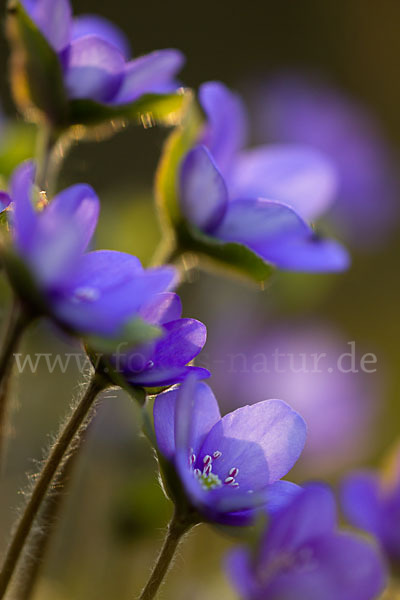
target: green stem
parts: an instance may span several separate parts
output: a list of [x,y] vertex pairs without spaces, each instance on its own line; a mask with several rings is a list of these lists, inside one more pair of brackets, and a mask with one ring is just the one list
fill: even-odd
[[87,417],[95,402],[97,396],[107,385],[102,377],[95,373],[83,396],[60,432],[45,462],[33,488],[32,492],[16,528],[15,532],[10,543],[0,575],[0,600],[4,597],[32,526],[49,486],[73,440]]
[[49,182],[49,172],[51,168],[53,150],[57,140],[52,127],[49,123],[44,123],[38,131],[36,151],[36,177],[35,182],[40,191],[44,190],[47,191],[53,187],[53,182]]
[[8,328],[5,337],[0,359],[0,464],[2,463],[4,447],[7,434],[7,421],[9,398],[9,389],[13,364],[13,357],[23,333],[31,320],[22,310],[15,300],[9,318]]
[[15,593],[15,600],[29,600],[33,597],[50,544],[57,525],[58,519],[75,464],[80,455],[91,420],[87,419],[85,424],[81,428],[71,444],[67,456],[60,467],[51,485],[51,491],[44,501],[42,510],[38,518],[38,524],[26,550],[17,576],[18,582],[18,587]]
[[153,600],[157,593],[170,567],[178,547],[183,537],[194,524],[181,516],[175,511],[168,528],[162,549],[148,581],[138,600]]
[[157,247],[151,260],[151,266],[155,267],[167,264],[171,264],[178,260],[181,256],[181,252],[178,247],[175,240],[168,238],[163,238]]

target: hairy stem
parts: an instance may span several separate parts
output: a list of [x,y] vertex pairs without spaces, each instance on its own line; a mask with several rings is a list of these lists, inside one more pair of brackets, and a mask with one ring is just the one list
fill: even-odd
[[57,525],[59,516],[75,464],[79,456],[87,436],[87,431],[92,421],[89,417],[81,427],[71,444],[68,453],[55,476],[51,486],[51,490],[44,501],[42,510],[39,515],[37,525],[23,557],[21,567],[17,575],[18,585],[15,595],[15,600],[29,600],[33,597],[50,544]]
[[6,437],[8,432],[7,421],[9,398],[9,390],[13,364],[14,353],[18,346],[20,340],[25,329],[29,323],[29,318],[22,310],[15,300],[9,316],[9,321],[0,358],[0,466],[2,463]]
[[175,511],[168,528],[167,534],[165,538],[164,543],[159,556],[148,581],[138,600],[152,600],[156,595],[170,567],[178,547],[184,535],[194,524],[183,518]]
[[33,524],[51,482],[59,467],[75,436],[79,431],[87,416],[94,404],[97,396],[106,386],[104,378],[96,373],[89,384],[82,398],[61,430],[44,463],[41,471],[37,478],[31,494],[16,528],[8,549],[0,575],[0,600],[4,597]]

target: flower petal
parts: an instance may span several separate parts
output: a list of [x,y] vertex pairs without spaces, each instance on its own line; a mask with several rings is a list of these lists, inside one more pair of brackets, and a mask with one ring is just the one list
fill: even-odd
[[287,474],[299,457],[304,447],[306,436],[306,426],[302,417],[288,405],[280,400],[268,400],[249,406],[244,406],[225,416],[215,425],[206,438],[199,454],[199,460],[206,455],[212,455],[216,451],[220,451],[223,455],[213,464],[213,470],[223,482],[233,467],[238,469],[236,480],[239,485],[239,490],[257,492]]
[[338,242],[334,240],[321,238],[310,230],[309,234],[301,238],[294,238],[275,243],[264,247],[259,246],[257,251],[264,259],[280,268],[294,271],[323,272],[338,272],[343,271],[349,268],[351,260],[347,250]]
[[352,525],[365,530],[381,538],[382,534],[382,501],[381,497],[379,475],[372,472],[362,471],[351,474],[345,478],[342,485],[341,492],[341,500],[342,508],[346,517]]
[[304,219],[314,219],[326,211],[334,199],[337,189],[337,178],[335,169],[331,163],[322,153],[308,147],[296,146],[276,145],[272,146],[264,146],[244,152],[238,157],[233,170],[229,188],[232,198],[255,197],[270,198],[289,205],[299,213]]
[[11,203],[11,198],[6,192],[2,191],[0,191],[0,213],[4,211]]
[[38,215],[36,228],[30,244],[29,253],[26,258],[42,284],[52,288],[65,285],[76,266],[76,262],[86,248],[94,232],[97,222],[99,210],[99,200],[93,189],[85,184],[77,184],[59,193],[49,205]]
[[293,237],[300,239],[309,234],[310,229],[294,210],[284,204],[278,202],[255,198],[235,200],[229,204],[223,220],[213,234],[223,240],[242,243],[257,252],[261,249],[271,246],[278,241],[289,239]]
[[172,389],[157,395],[153,405],[154,426],[158,449],[167,460],[172,460],[175,454],[175,420],[176,402],[179,389]]
[[294,551],[309,540],[333,533],[337,523],[337,513],[335,499],[333,494],[329,487],[321,484],[308,484],[293,500],[287,507],[277,513],[271,521],[269,528],[266,534],[262,549],[261,557],[263,561],[276,556],[279,552],[286,553]]
[[114,45],[95,35],[89,35],[73,41],[68,50],[65,80],[70,98],[88,98],[102,102],[109,101],[117,92],[121,83],[125,63],[123,55]]
[[[196,375],[198,379],[205,379],[210,377],[210,372],[205,368],[193,366],[169,366],[165,367],[161,365],[156,368],[145,368],[140,373],[133,375],[125,373],[125,376],[128,382],[134,385],[150,388],[156,388],[173,385],[184,382],[187,377],[192,374]],[[145,352],[142,357],[141,365],[143,364],[143,360],[146,356]],[[151,352],[148,356],[150,364],[151,362]]]
[[280,268],[301,271],[340,271],[346,269],[349,265],[349,256],[345,249],[338,243],[333,240],[325,240],[316,235],[313,231],[300,217],[296,212],[287,205],[262,199],[249,199],[230,202],[224,218],[219,226],[213,233],[217,237],[226,241],[234,241],[244,244],[264,259]]
[[[303,550],[304,554],[309,554],[310,558],[297,568],[282,570],[263,591],[270,600],[297,600],[301,598],[309,600],[338,600],[373,600],[379,596],[386,584],[386,570],[381,557],[375,547],[364,539],[355,535],[344,533],[338,533],[316,539],[310,542]],[[301,554],[297,560],[301,560]]]
[[170,292],[160,294],[155,297],[147,304],[140,309],[140,316],[146,321],[152,324],[164,324],[171,321],[174,321],[180,318],[182,313],[182,304],[179,296],[174,293]]
[[[168,290],[176,280],[176,271],[171,267],[164,267],[156,269],[150,269],[137,274],[133,272],[130,280],[122,277],[115,286],[111,285],[102,289],[91,286],[92,280],[87,279],[87,286],[75,289],[72,293],[53,300],[56,314],[60,320],[77,331],[107,336],[120,334],[128,321],[137,317],[140,306],[151,299],[154,295]],[[121,271],[117,264],[113,264],[117,274]],[[112,282],[113,272],[110,268],[108,275]]]
[[199,90],[199,96],[200,102],[207,115],[208,125],[201,141],[206,145],[215,159],[219,169],[225,176],[230,172],[234,158],[239,150],[244,146],[247,135],[247,119],[244,107],[240,98],[221,83],[216,81],[204,83]]
[[186,457],[188,466],[189,457],[187,453],[193,447],[193,452],[197,452],[205,437],[212,427],[221,417],[217,402],[210,388],[206,384],[197,381],[196,377],[192,376],[182,385],[177,389],[162,393],[156,397],[153,410],[155,431],[158,445],[160,450],[166,458],[170,459],[174,456],[176,448],[175,443],[175,433],[178,427],[184,428],[184,444],[183,453]]
[[151,53],[140,57],[126,64],[122,82],[117,94],[113,99],[113,104],[121,104],[131,102],[135,100],[144,94],[151,93],[162,93],[172,91],[178,87],[174,79],[176,74],[180,69],[184,62],[184,57],[180,51],[173,49],[166,49],[157,51]]
[[16,244],[22,254],[29,252],[36,227],[37,219],[31,198],[35,173],[35,168],[32,161],[26,161],[17,167],[12,175],[10,184],[11,196],[14,203],[14,209],[12,217],[13,227],[13,232]]
[[187,154],[182,164],[180,175],[180,199],[182,211],[189,222],[206,231],[211,230],[220,224],[228,205],[228,195],[225,183],[208,150],[203,146],[197,146]]
[[64,49],[68,44],[70,40],[72,17],[72,12],[69,0],[23,0],[23,4],[30,16],[36,24],[53,48],[58,52]]
[[117,26],[107,19],[96,14],[84,14],[74,18],[72,25],[72,41],[90,35],[94,35],[101,38],[110,44],[116,47],[126,60],[130,57],[131,53],[130,44],[127,37],[125,35]]

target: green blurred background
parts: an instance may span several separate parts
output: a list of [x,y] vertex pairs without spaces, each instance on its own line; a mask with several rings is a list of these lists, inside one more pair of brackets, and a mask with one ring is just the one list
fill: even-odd
[[[400,3],[396,0],[325,0],[229,2],[222,1],[137,3],[126,0],[107,2],[83,0],[74,3],[75,12],[98,12],[120,25],[130,37],[135,55],[163,47],[179,47],[188,58],[181,80],[195,88],[204,80],[219,79],[246,94],[246,80],[267,77],[283,68],[317,69],[335,85],[359,99],[376,114],[396,152],[400,146],[400,81],[398,70],[400,51]],[[155,461],[146,442],[138,437],[139,419],[135,407],[123,393],[113,392],[106,398],[91,431],[85,451],[78,465],[36,597],[45,600],[97,600],[133,598],[142,586],[159,544],[171,509],[157,482]],[[210,345],[235,318],[239,322],[251,311],[255,321],[266,326],[277,318],[328,319],[332,325],[365,350],[378,355],[378,373],[382,384],[375,400],[380,416],[371,432],[371,462],[377,462],[400,431],[400,342],[400,283],[398,273],[400,245],[398,228],[377,251],[353,255],[353,266],[346,274],[333,276],[277,275],[267,291],[244,287],[213,274],[198,273],[182,289],[185,315],[199,318],[209,325]],[[148,263],[160,236],[152,204],[153,175],[167,131],[158,129],[144,130],[133,126],[100,143],[83,143],[71,151],[61,174],[60,188],[80,180],[93,184],[103,202],[96,242],[97,246],[132,252]],[[26,482],[26,472],[35,472],[35,465],[73,396],[78,393],[81,376],[72,364],[66,374],[50,373],[42,366],[36,374],[25,373],[14,384],[13,429],[1,497],[0,528],[3,548]],[[220,566],[223,552],[231,541],[205,526],[197,529],[188,539],[161,594],[171,600],[235,598]],[[24,343],[23,352],[71,352],[71,340],[63,339],[48,325],[33,327]],[[0,99],[7,116],[15,116],[6,83],[7,46],[2,39]],[[0,306],[5,315],[10,300],[6,283],[2,280]],[[331,476],[334,483],[341,476],[340,470]],[[225,407],[230,399],[222,398]]]

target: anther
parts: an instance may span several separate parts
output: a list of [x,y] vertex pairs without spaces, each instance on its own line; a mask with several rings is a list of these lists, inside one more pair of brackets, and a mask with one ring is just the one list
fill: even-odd
[[235,467],[233,468],[229,471],[229,476],[231,476],[235,479],[239,472],[239,469]]

